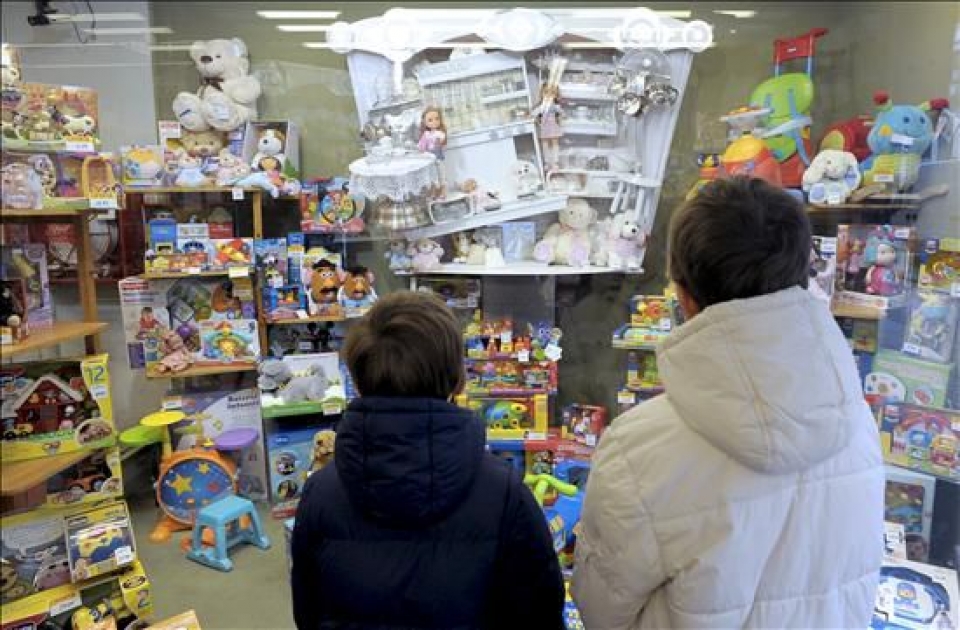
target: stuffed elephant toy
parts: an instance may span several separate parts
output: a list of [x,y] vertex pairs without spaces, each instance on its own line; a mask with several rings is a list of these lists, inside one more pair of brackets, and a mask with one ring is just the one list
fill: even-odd
[[858,188],[861,182],[861,175],[857,159],[851,152],[828,149],[820,152],[805,171],[802,180],[802,186],[811,203],[839,204],[847,200],[851,193]]

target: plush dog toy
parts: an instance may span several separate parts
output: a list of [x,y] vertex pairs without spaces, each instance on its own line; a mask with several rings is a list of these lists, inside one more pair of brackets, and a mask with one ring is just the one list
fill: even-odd
[[200,75],[201,85],[196,93],[180,92],[173,101],[173,111],[183,128],[192,131],[203,131],[211,128],[222,131],[232,131],[257,118],[256,100],[261,95],[261,86],[256,77],[249,75],[249,64],[247,49],[243,41],[237,38],[193,42],[190,55]]
[[329,464],[334,459],[336,433],[331,430],[321,430],[314,435],[311,468],[311,472],[314,472]]
[[647,236],[635,220],[624,213],[619,213],[599,223],[596,231],[597,237],[593,255],[591,260],[594,265],[623,269],[635,270],[640,268]]
[[857,160],[853,153],[828,149],[819,152],[802,176],[802,186],[811,203],[828,203],[837,204],[845,202],[852,192],[858,188],[861,181],[861,177]]

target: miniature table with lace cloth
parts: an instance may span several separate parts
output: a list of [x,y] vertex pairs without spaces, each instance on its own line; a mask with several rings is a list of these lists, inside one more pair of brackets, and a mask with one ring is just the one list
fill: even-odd
[[407,153],[400,155],[373,155],[356,160],[348,166],[351,174],[350,191],[355,194],[361,194],[370,199],[385,197],[395,201],[403,201],[414,197],[425,196],[440,185],[440,174],[436,157],[428,153]]

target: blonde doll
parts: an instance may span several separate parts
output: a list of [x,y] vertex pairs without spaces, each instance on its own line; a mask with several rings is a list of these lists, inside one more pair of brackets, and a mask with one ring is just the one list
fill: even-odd
[[554,84],[544,83],[541,87],[541,100],[539,105],[535,108],[534,112],[539,128],[545,163],[548,169],[559,169],[559,141],[563,134],[560,119],[563,113],[559,103],[559,88]]

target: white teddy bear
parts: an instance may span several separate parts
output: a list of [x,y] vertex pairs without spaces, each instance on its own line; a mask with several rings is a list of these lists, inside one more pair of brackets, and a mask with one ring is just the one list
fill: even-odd
[[534,247],[534,259],[540,262],[551,264],[562,264],[574,266],[587,266],[590,261],[592,247],[589,228],[596,221],[596,211],[585,200],[577,198],[569,200],[566,207],[558,212],[558,222],[551,225],[541,240]]
[[622,269],[636,270],[640,268],[647,236],[637,222],[625,213],[619,213],[600,222],[595,233],[594,252],[592,259],[593,265]]
[[861,175],[856,157],[852,153],[838,150],[829,149],[819,152],[802,176],[802,186],[811,203],[820,203],[837,204],[845,202],[852,192],[858,188],[861,182]]
[[256,101],[262,92],[258,78],[249,75],[249,63],[246,46],[241,39],[234,38],[229,40],[221,39],[194,42],[189,53],[201,76],[201,86],[196,93],[181,92],[173,100],[173,110],[180,124],[186,129],[192,131],[203,131],[211,128],[221,131],[232,131],[257,118]]

